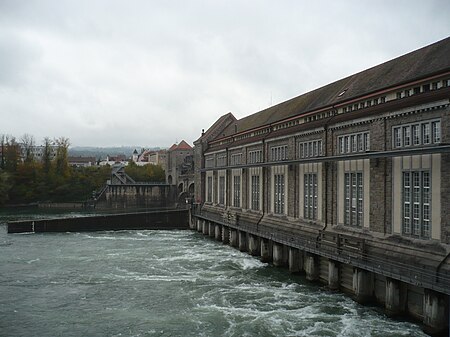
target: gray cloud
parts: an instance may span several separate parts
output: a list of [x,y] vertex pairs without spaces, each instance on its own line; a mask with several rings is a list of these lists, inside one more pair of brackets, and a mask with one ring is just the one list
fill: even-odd
[[380,1],[374,2],[348,1],[344,2],[304,1],[163,1],[86,1],[51,0],[35,1],[0,0],[0,109],[1,119],[0,132],[19,136],[25,133],[34,134],[38,140],[46,136],[55,137],[63,135],[69,137],[73,145],[120,145],[167,146],[183,138],[191,142],[221,115],[230,111],[241,117],[303,93],[446,37],[449,31],[450,6],[447,1]]

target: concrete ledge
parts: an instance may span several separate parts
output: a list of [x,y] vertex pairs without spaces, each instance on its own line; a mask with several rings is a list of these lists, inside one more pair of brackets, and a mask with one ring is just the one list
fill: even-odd
[[79,217],[20,221],[8,222],[8,233],[41,232],[71,232],[92,231],[115,230],[150,229],[189,229],[189,213],[187,209],[181,210],[169,210],[120,214]]

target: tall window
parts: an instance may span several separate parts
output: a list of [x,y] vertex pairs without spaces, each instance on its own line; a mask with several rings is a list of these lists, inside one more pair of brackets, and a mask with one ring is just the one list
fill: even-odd
[[225,178],[224,176],[220,176],[219,179],[219,203],[220,205],[224,205],[225,203]]
[[424,238],[430,238],[431,222],[430,203],[431,205],[431,184],[429,171],[407,171],[403,173],[403,233],[407,235],[411,235]]
[[284,174],[275,174],[274,177],[274,213],[277,214],[284,214],[284,206],[285,187]]
[[441,125],[440,120],[432,120],[434,121],[429,121],[393,127],[393,148],[399,148],[413,146],[427,145],[432,144],[437,144],[441,142]]
[[207,179],[207,202],[212,202],[212,178],[210,175]]
[[258,175],[254,175],[252,176],[251,177],[251,209],[254,210],[260,210],[260,176]]
[[238,175],[233,177],[233,187],[234,191],[233,200],[233,206],[235,207],[239,207],[241,206],[240,193],[241,181],[241,177]]
[[317,174],[305,174],[304,177],[304,218],[309,219],[317,219]]
[[345,214],[344,221],[345,225],[353,226],[362,227],[363,223],[363,174],[359,172],[353,172],[349,173],[345,173],[344,180],[344,200]]

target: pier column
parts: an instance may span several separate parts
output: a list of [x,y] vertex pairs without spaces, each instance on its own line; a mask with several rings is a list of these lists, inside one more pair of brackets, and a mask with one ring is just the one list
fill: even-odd
[[222,239],[222,236],[221,225],[217,224],[215,226],[215,235],[214,235],[216,240],[219,241],[223,240]]
[[210,221],[208,228],[208,234],[210,237],[214,237],[215,235],[215,224],[211,222]]
[[385,307],[386,313],[390,316],[394,316],[400,314],[404,310],[403,308],[404,306],[401,301],[401,287],[400,289],[401,281],[397,280],[387,277],[385,287]]
[[197,230],[198,232],[202,232],[203,225],[202,224],[202,223],[204,220],[197,219]]
[[270,251],[270,243],[268,239],[265,239],[261,238],[260,242],[261,260],[263,262],[268,262],[271,260]]
[[247,251],[247,233],[242,231],[238,231],[238,246],[240,251],[243,252]]
[[428,289],[424,289],[424,301],[423,322],[426,327],[426,331],[433,334],[444,333],[449,327],[449,306],[449,296],[444,294],[438,293],[434,291]]
[[238,234],[237,230],[233,229],[230,228],[229,233],[230,231],[230,245],[233,247],[238,247]]
[[272,251],[273,265],[279,267],[284,266],[283,253],[283,245],[278,243],[273,243]]
[[335,261],[329,259],[328,264],[328,286],[330,290],[338,290],[340,285],[339,268],[339,263]]
[[230,235],[229,230],[229,228],[225,226],[222,226],[222,242],[225,244],[229,244]]
[[302,271],[303,269],[303,257],[299,249],[291,247],[289,247],[288,250],[288,261],[289,271],[292,273],[298,273]]
[[374,276],[371,272],[355,267],[353,270],[353,289],[356,301],[363,304],[369,302],[372,298],[374,290]]
[[209,223],[208,221],[204,220],[203,223],[202,233],[205,235],[208,235]]
[[304,270],[305,268],[306,278],[307,280],[314,281],[318,280],[319,276],[319,263],[318,256],[314,254],[310,253],[305,253]]
[[258,241],[258,237],[254,235],[249,234],[249,240],[248,249],[249,253],[253,256],[258,256],[260,253],[260,245]]

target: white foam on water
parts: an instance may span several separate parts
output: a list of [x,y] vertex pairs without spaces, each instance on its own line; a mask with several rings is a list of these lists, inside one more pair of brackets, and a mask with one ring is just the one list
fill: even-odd
[[35,258],[37,259],[33,259],[26,262],[29,264],[40,261],[40,258]]

